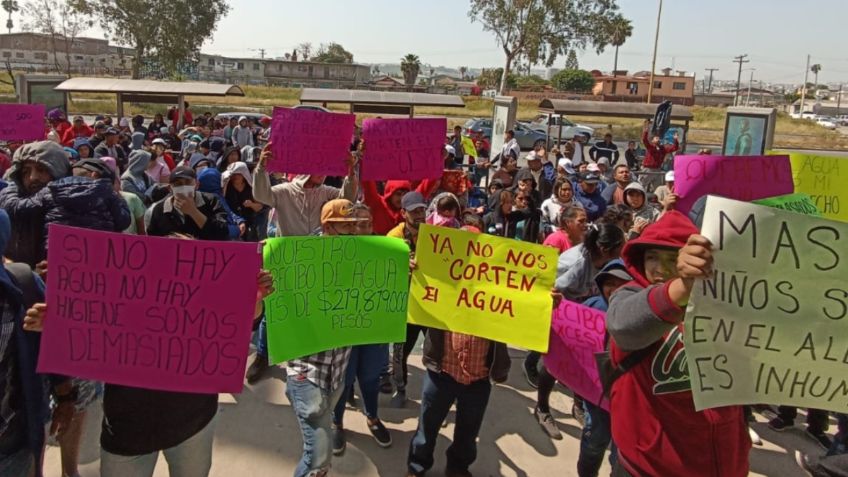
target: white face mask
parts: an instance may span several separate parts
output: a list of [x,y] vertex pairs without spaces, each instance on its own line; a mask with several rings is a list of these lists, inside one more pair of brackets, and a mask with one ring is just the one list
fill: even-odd
[[171,189],[174,195],[192,196],[196,188],[192,185],[184,185],[182,186],[171,186]]

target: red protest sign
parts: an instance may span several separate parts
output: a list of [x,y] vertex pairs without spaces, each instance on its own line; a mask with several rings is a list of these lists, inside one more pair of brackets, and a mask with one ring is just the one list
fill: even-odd
[[256,280],[261,261],[256,245],[250,243],[197,241],[102,232],[63,226],[50,225],[47,260],[50,265],[50,282],[47,288],[47,308],[38,366],[39,373],[54,373],[130,386],[171,391],[207,393],[241,392],[257,292]]
[[42,140],[45,136],[45,106],[38,104],[34,105],[26,104],[0,104],[0,140],[16,140],[23,141]]
[[320,111],[274,107],[273,112],[271,138],[274,159],[267,164],[266,169],[270,172],[279,172],[295,174],[307,174],[337,176],[346,176],[348,172],[346,162],[349,155],[355,120],[355,115],[349,114],[329,113]]
[[608,403],[604,396],[594,355],[604,350],[605,326],[605,314],[598,310],[565,300],[553,312],[551,326],[550,342],[548,353],[544,358],[544,364],[549,373],[578,394],[594,404],[608,410]]
[[428,118],[424,119],[366,119],[363,124],[362,134],[366,147],[362,163],[362,180],[383,180],[402,179],[415,180],[436,178],[440,176],[444,167],[443,151],[447,125],[446,118]]

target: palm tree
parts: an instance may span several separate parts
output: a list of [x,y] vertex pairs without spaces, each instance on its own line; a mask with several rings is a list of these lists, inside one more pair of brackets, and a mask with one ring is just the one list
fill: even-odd
[[460,74],[461,72],[461,79],[464,80],[465,80],[467,71],[467,67],[463,66],[459,68]]
[[615,47],[615,55],[613,73],[615,77],[617,67],[619,47],[623,45],[630,36],[632,35],[633,29],[631,22],[623,17],[617,17],[609,23],[610,44]]
[[421,62],[418,56],[413,54],[408,54],[402,58],[401,65],[401,70],[403,74],[405,84],[411,90],[416,83],[417,76],[419,75],[421,68]]
[[814,89],[814,95],[818,87],[818,75],[822,68],[821,64],[815,64],[811,66],[811,72],[813,72],[815,76]]
[[6,24],[9,34],[13,27],[12,14],[20,10],[17,0],[3,0],[1,6],[2,4],[2,9],[8,13],[8,18]]

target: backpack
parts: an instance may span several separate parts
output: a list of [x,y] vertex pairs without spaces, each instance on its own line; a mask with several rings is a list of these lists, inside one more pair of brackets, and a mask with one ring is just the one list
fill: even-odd
[[594,355],[603,391],[603,397],[609,398],[613,383],[620,377],[640,363],[643,359],[649,355],[652,349],[649,347],[632,352],[615,367],[612,362],[609,350],[597,353]]

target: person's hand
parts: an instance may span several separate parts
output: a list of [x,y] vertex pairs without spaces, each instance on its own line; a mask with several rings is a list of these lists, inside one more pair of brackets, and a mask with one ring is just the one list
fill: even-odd
[[246,224],[243,222],[238,224],[239,233],[239,237],[243,237],[246,231]]
[[197,207],[193,196],[175,195],[174,198],[174,207],[181,212],[186,215],[191,215],[199,211]]
[[52,413],[52,419],[50,427],[50,435],[63,435],[69,426],[74,416],[75,412],[74,401],[64,401],[62,402],[58,402]]
[[256,203],[250,199],[245,199],[247,200],[244,200],[242,205],[245,207],[254,207],[252,206]]
[[633,225],[630,230],[640,235],[649,223],[645,218],[637,217],[634,221]]
[[259,165],[264,167],[268,160],[273,160],[273,153],[271,149],[273,143],[269,141],[263,148],[261,152],[258,164]]
[[26,312],[23,324],[23,329],[27,331],[39,332],[43,331],[43,323],[46,316],[47,305],[44,303],[36,303]]
[[711,249],[712,245],[708,239],[700,235],[694,234],[689,237],[685,246],[681,248],[678,254],[677,265],[678,276],[690,287],[695,278],[707,278],[711,276],[714,261]]
[[676,204],[679,199],[678,195],[674,193],[669,193],[671,194],[667,194],[662,202],[663,210],[673,210]]
[[257,302],[261,301],[265,298],[272,294],[275,290],[273,283],[273,277],[269,270],[261,269],[257,277]]
[[560,304],[564,298],[564,296],[560,292],[555,289],[551,289],[551,295],[553,302],[553,308],[557,308]]
[[42,262],[37,263],[35,268],[35,272],[42,280],[46,281],[47,277],[48,266],[48,262],[45,260],[40,261]]

